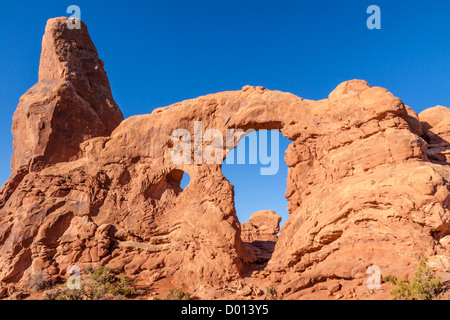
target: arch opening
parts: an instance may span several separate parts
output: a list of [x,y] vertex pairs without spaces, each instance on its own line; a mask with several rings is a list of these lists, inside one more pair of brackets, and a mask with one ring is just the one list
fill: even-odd
[[253,266],[252,270],[264,268],[271,257],[277,240],[280,228],[289,217],[287,206],[288,202],[285,197],[288,169],[284,159],[285,151],[292,141],[286,138],[278,131],[259,130],[248,134],[240,140],[236,148],[229,152],[222,166],[222,173],[234,187],[234,198],[236,214],[241,225],[241,237],[244,243],[252,249],[257,258],[257,266]]
[[185,188],[189,185],[191,179],[189,175],[185,172],[183,172],[183,174],[182,178],[180,182],[180,187],[184,192]]
[[156,184],[151,184],[149,188],[143,192],[146,198],[151,198],[159,200],[167,191],[172,192],[177,196],[182,192],[183,192],[190,180],[189,175],[182,170],[178,169],[174,169],[169,172],[163,175]]

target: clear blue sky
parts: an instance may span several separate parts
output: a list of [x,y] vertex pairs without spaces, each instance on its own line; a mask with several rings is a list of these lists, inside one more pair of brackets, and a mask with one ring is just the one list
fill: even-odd
[[[251,1],[216,1],[210,0],[170,1],[19,1],[2,3],[0,11],[0,102],[2,113],[0,120],[0,181],[5,181],[10,174],[9,165],[12,150],[11,119],[20,97],[37,81],[40,47],[46,19],[58,16],[67,16],[66,9],[71,3],[81,7],[81,19],[88,24],[90,33],[108,72],[114,96],[125,116],[149,113],[155,108],[202,95],[227,90],[237,90],[248,84],[290,92],[309,99],[323,99],[342,81],[357,78],[367,80],[370,84],[387,88],[418,112],[439,104],[450,107],[450,58],[450,2],[446,0],[411,1],[399,0],[381,0]],[[285,175],[281,171],[277,182],[250,173],[251,169],[244,165],[234,173],[224,169],[226,175],[236,186],[237,213],[244,222],[250,213],[263,207],[277,211],[285,217]],[[367,30],[367,6],[377,4],[382,10],[382,30]]]

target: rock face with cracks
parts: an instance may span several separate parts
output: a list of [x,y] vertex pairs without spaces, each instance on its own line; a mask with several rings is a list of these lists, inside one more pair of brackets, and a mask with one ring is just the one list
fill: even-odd
[[14,150],[11,163],[11,169],[16,170],[23,166],[38,170],[48,165],[60,162],[76,160],[82,155],[80,143],[95,137],[104,136],[109,136],[123,119],[123,115],[112,97],[110,86],[106,73],[103,68],[104,64],[98,57],[97,51],[88,34],[86,25],[81,22],[81,29],[69,29],[66,19],[49,19],[43,39],[38,83],[34,86],[22,97],[13,117],[12,131],[14,139]]
[[245,245],[251,249],[256,257],[256,262],[259,264],[263,264],[269,261],[273,253],[278,237],[279,229],[280,231],[279,225],[281,221],[281,217],[278,214],[271,210],[265,210],[256,212],[249,218],[249,222],[241,223],[241,239],[243,240]]
[[[242,228],[236,215],[233,187],[223,175],[219,164],[175,164],[170,156],[174,146],[171,136],[175,129],[183,128],[194,134],[194,121],[202,121],[202,130],[219,129],[225,138],[227,129],[277,129],[292,142],[286,151],[285,161],[289,167],[286,191],[290,216],[276,237],[277,221],[271,215],[249,222],[253,225],[267,221],[263,241],[277,241],[272,255],[262,274],[263,278],[277,285],[279,293],[289,297],[330,279],[361,282],[369,265],[378,265],[383,273],[406,278],[413,273],[422,257],[449,256],[448,236],[450,232],[449,196],[450,171],[447,157],[450,110],[443,107],[432,108],[418,115],[387,90],[358,80],[341,83],[326,99],[318,101],[306,100],[289,93],[248,86],[238,91],[223,92],[185,101],[122,121],[122,114],[112,97],[105,71],[83,23],[81,30],[66,28],[67,18],[49,19],[44,37],[38,83],[22,97],[13,118],[14,151],[11,164],[13,171],[0,193],[0,282],[2,287],[25,286],[31,274],[44,270],[52,277],[63,276],[70,265],[104,264],[147,279],[156,279],[162,274],[170,276],[174,284],[186,287],[204,298],[210,297],[204,287],[223,288],[227,283],[243,279],[255,263],[265,261],[249,243],[255,240],[245,224]],[[203,141],[203,147],[210,146],[225,157],[229,149]],[[190,184],[182,191],[180,182],[185,172],[191,177]]]

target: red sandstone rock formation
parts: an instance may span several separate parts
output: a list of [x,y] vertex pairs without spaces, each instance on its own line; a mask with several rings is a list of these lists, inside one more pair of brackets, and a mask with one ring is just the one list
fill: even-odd
[[249,218],[249,222],[245,223],[241,223],[241,237],[244,242],[265,241],[271,241],[276,242],[278,238],[277,234],[279,233],[279,225],[281,221],[281,218],[278,214],[271,210],[265,210],[256,212]]
[[450,109],[442,106],[436,106],[436,107],[428,109],[419,114],[419,118],[424,129],[424,136],[429,143],[429,147],[427,151],[427,155],[431,161],[435,161],[439,163],[448,162],[450,155]]
[[[292,143],[286,151],[285,161],[289,167],[286,195],[290,217],[281,229],[272,257],[264,271],[255,274],[259,281],[276,285],[279,293],[296,299],[306,289],[330,280],[362,285],[368,265],[377,264],[384,273],[406,277],[416,268],[421,257],[430,257],[435,264],[443,265],[447,261],[434,256],[449,256],[448,236],[450,232],[449,195],[450,172],[446,158],[448,120],[435,114],[450,114],[447,108],[424,111],[419,117],[386,89],[373,87],[361,80],[348,81],[338,86],[326,99],[318,101],[306,100],[289,93],[248,86],[239,91],[217,93],[182,102],[122,121],[122,115],[111,95],[107,78],[85,26],[80,30],[69,30],[65,27],[66,17],[49,20],[44,37],[38,84],[23,96],[14,116],[13,131],[14,138],[13,173],[0,192],[0,282],[2,287],[25,286],[31,274],[44,269],[52,276],[64,275],[68,266],[100,263],[119,268],[150,282],[165,275],[177,286],[185,286],[202,298],[217,297],[216,292],[235,280],[241,280],[259,258],[247,243],[257,235],[250,234],[246,224],[242,229],[235,212],[233,187],[224,177],[218,164],[174,164],[171,158],[173,130],[183,128],[194,134],[193,121],[202,120],[203,130],[210,128],[222,130],[224,138],[226,129],[279,129]],[[264,219],[262,224],[255,215],[250,223],[257,226],[264,241],[274,239],[277,219]],[[189,186],[182,190],[179,185],[184,171],[192,177]],[[270,233],[262,232],[265,221]]]
[[31,170],[54,163],[75,160],[81,156],[82,152],[79,146],[81,142],[100,136],[109,136],[112,132],[123,119],[123,115],[112,97],[109,82],[101,61],[87,31],[86,25],[81,22],[81,29],[68,29],[65,19],[49,19],[43,39],[38,83],[29,90],[22,98],[14,114],[12,130],[14,138],[14,150],[11,163],[11,168],[16,171],[20,166],[31,167]]
[[[241,238],[251,250],[252,250],[256,257],[257,263],[263,264],[269,261],[272,255],[278,238],[279,228],[281,217],[272,210],[257,211],[252,215],[247,223],[241,223]],[[254,269],[261,269],[257,267]]]

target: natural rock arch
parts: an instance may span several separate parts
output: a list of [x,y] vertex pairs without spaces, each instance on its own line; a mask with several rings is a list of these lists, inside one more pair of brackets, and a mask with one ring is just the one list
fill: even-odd
[[251,214],[257,211],[264,210],[273,210],[283,216],[283,220],[287,220],[287,201],[285,198],[287,175],[288,168],[284,160],[285,152],[288,146],[292,141],[286,138],[277,131],[267,131],[260,134],[259,130],[248,134],[240,140],[238,145],[233,151],[228,153],[222,165],[222,172],[225,176],[233,185],[235,189],[236,208],[238,216],[241,222],[247,222]]
[[[421,256],[432,256],[446,251],[432,235],[450,220],[447,202],[450,174],[447,166],[434,152],[434,163],[429,161],[427,143],[421,136],[422,126],[417,115],[386,89],[371,87],[364,81],[354,80],[339,85],[325,100],[316,101],[306,100],[289,93],[248,86],[241,90],[217,93],[182,102],[122,121],[109,135],[107,131],[75,137],[65,152],[69,156],[57,160],[38,137],[42,132],[41,126],[29,133],[38,146],[31,144],[14,149],[11,179],[4,185],[0,194],[0,282],[24,286],[31,273],[45,269],[52,277],[64,273],[69,265],[100,263],[122,268],[128,273],[156,279],[164,274],[178,285],[184,285],[205,298],[210,294],[199,286],[221,288],[228,282],[240,279],[244,265],[256,259],[240,239],[240,227],[234,208],[232,186],[223,175],[219,164],[174,164],[171,157],[173,131],[182,127],[194,135],[193,122],[202,121],[202,130],[219,129],[225,137],[227,129],[276,129],[293,142],[287,150],[286,161],[289,167],[286,196],[289,201],[290,217],[282,228],[273,256],[262,276],[277,284],[280,293],[295,295],[298,291],[330,278],[360,282],[368,266],[375,263],[386,273],[402,276],[410,274]],[[39,87],[48,82],[61,82],[64,88],[78,82],[79,78],[66,78],[67,74],[81,74],[88,78],[93,74],[80,72],[78,63],[58,65],[59,73],[46,73],[46,68],[53,65],[52,54],[43,54],[41,62]],[[57,56],[71,35],[65,28],[66,17],[49,21],[44,38],[51,42],[58,36],[54,49]],[[29,108],[27,119],[37,118],[35,113],[61,97],[52,92],[47,98],[36,103],[43,108]],[[191,178],[189,188],[178,194],[171,182],[181,180],[179,172],[186,172]],[[22,98],[18,111],[35,98],[33,89]],[[95,91],[82,91],[85,101],[91,101]],[[15,143],[23,138],[21,130],[13,131]],[[92,52],[93,69],[98,65],[96,52]],[[85,41],[89,37],[84,27],[83,37],[74,41]],[[49,126],[57,131],[58,124],[49,121]],[[109,105],[107,96],[101,105]],[[50,153],[39,154],[38,148]],[[78,51],[72,47],[67,54]]]

